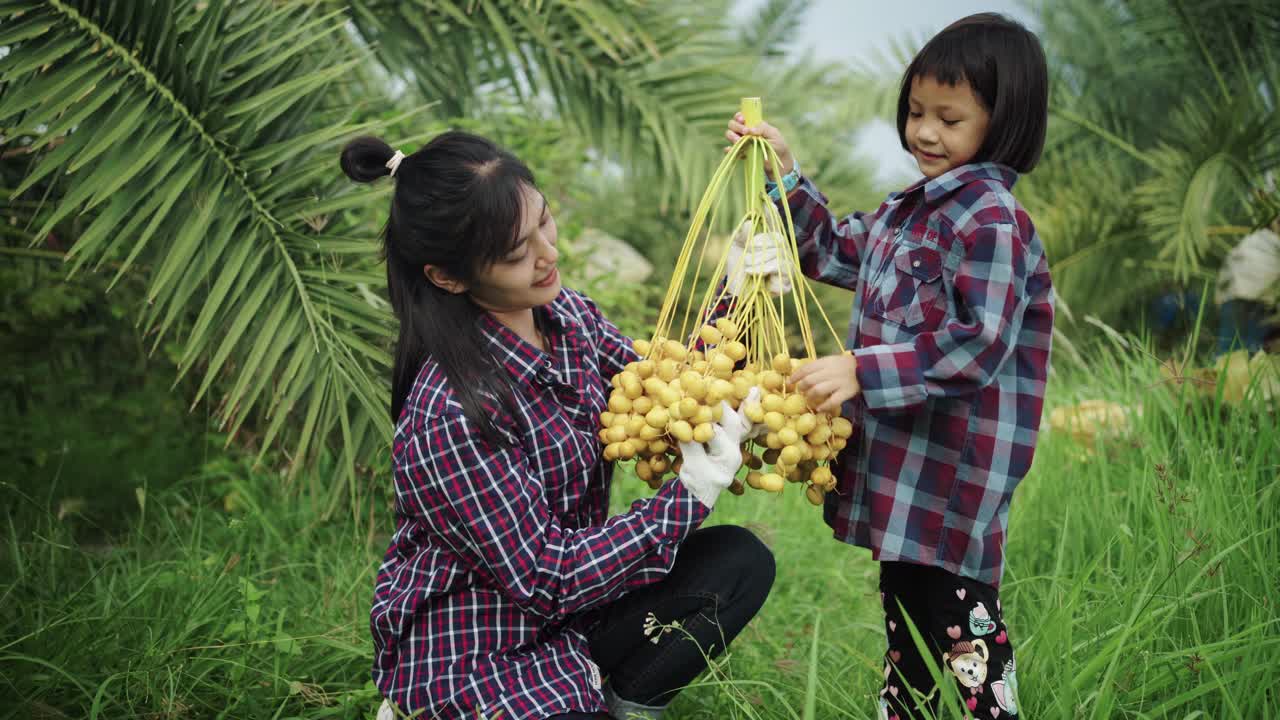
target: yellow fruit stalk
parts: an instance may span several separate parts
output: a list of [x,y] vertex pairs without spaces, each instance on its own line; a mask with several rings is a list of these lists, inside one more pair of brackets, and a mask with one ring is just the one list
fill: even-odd
[[[848,420],[813,411],[788,380],[794,371],[818,356],[809,319],[810,302],[818,311],[839,348],[841,341],[800,269],[789,208],[783,203],[781,212],[765,191],[765,167],[769,168],[780,186],[779,158],[765,139],[748,135],[739,140],[718,167],[693,216],[652,336],[633,343],[640,357],[611,380],[613,387],[599,433],[607,460],[636,460],[636,475],[656,489],[680,466],[678,442],[709,441],[725,401],[736,410],[755,386],[761,388],[760,400],[743,409],[749,420],[766,425],[769,432],[743,448],[746,487],[780,493],[788,483],[804,483],[806,497],[817,506],[836,483],[827,463],[845,446],[854,429]],[[774,297],[762,276],[748,276],[736,298],[729,298],[729,288],[719,280],[726,275],[729,254],[724,253],[708,277],[702,274],[713,231],[723,220],[719,215],[735,170],[742,169],[746,212],[731,227],[757,242],[747,244],[750,253],[762,237],[770,240],[794,292]],[[749,126],[762,122],[760,98],[743,98],[741,109]],[[800,340],[799,352],[792,356],[787,330],[789,318]],[[711,308],[729,308],[723,316],[706,323]],[[741,493],[744,483],[735,483],[735,493]],[[702,289],[698,280],[711,278]]]

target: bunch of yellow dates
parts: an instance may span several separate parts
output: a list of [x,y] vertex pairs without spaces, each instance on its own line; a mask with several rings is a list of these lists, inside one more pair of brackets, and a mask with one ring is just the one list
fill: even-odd
[[[656,490],[670,473],[679,473],[680,463],[678,442],[708,442],[714,434],[713,423],[720,419],[723,401],[736,410],[742,407],[754,386],[762,389],[759,399],[742,408],[749,421],[766,426],[767,432],[742,447],[747,485],[756,489],[781,493],[786,481],[807,484],[806,495],[815,505],[821,504],[824,494],[833,489],[836,481],[825,463],[844,447],[854,428],[847,419],[811,411],[804,397],[787,382],[790,374],[805,362],[779,352],[766,368],[750,362],[738,366],[747,356],[747,348],[739,339],[735,322],[723,318],[700,328],[701,349],[692,349],[675,340],[656,337],[651,341],[635,340],[634,348],[642,357],[613,377],[608,409],[600,417],[605,460],[636,460],[635,474]],[[729,490],[742,495],[743,482],[736,480]]]
[[[836,483],[828,464],[846,444],[854,429],[848,420],[812,411],[788,380],[795,370],[818,355],[809,319],[809,302],[823,317],[837,344],[841,342],[800,269],[793,226],[786,204],[775,205],[765,190],[765,168],[773,168],[774,181],[780,184],[778,156],[762,137],[747,135],[723,159],[704,194],[683,245],[652,338],[633,342],[640,358],[613,377],[607,412],[602,412],[599,435],[607,461],[635,461],[635,474],[655,489],[681,468],[679,442],[709,442],[722,412],[722,400],[737,411],[758,386],[758,400],[741,409],[750,421],[763,428],[760,435],[742,445],[745,481],[735,480],[729,490],[741,495],[747,487],[781,493],[788,482],[805,484],[806,497],[817,506]],[[744,251],[733,263],[726,252],[710,273],[702,273],[712,233],[735,171],[741,170],[745,211],[733,225],[756,250]],[[746,267],[758,251],[778,259],[771,272],[786,278],[794,293],[775,292],[762,274],[748,273]],[[761,122],[760,99],[745,97],[741,108],[750,125]],[[724,280],[700,293],[698,283],[705,278]],[[676,327],[681,305],[687,303],[683,321]],[[789,348],[797,339],[803,349],[793,354]],[[744,279],[730,288],[728,276]]]

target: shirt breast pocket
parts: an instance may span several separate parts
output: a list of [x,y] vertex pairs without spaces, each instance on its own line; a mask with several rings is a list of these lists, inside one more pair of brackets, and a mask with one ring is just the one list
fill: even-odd
[[938,250],[929,247],[907,246],[899,249],[894,256],[892,269],[888,272],[877,305],[878,312],[887,320],[910,330],[923,331],[935,329],[941,322],[946,312],[942,257]]

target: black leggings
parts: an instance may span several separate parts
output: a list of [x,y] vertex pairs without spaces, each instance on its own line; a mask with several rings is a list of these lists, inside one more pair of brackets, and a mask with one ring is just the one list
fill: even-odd
[[998,591],[995,587],[933,567],[899,562],[881,562],[880,587],[885,613],[887,644],[884,673],[885,682],[879,694],[880,718],[891,720],[940,717],[940,697],[926,661],[911,638],[903,613],[904,609],[923,637],[931,659],[958,688],[961,702],[975,718],[1002,718],[1017,715],[1015,668],[1012,643],[1003,620]]
[[[738,526],[725,525],[698,529],[682,543],[671,571],[665,579],[630,593],[600,611],[599,622],[589,635],[591,655],[618,697],[645,705],[665,705],[706,667],[706,658],[720,654],[762,607],[774,580],[775,566],[772,552],[750,531]],[[678,622],[682,629],[670,629],[653,642],[656,633],[646,634],[647,617],[652,614],[662,626]],[[554,716],[554,720],[570,720],[609,717],[602,714],[573,713]]]

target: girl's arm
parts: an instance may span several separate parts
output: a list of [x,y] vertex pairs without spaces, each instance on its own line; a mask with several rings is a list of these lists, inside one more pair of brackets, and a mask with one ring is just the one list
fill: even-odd
[[626,592],[662,579],[672,567],[679,544],[710,512],[677,478],[668,482],[652,497],[634,502],[629,512],[609,519],[603,526],[574,530],[563,528],[546,502],[543,483],[531,470],[522,449],[493,446],[461,414],[434,418],[428,430],[410,437],[397,457],[397,495],[404,512],[422,518],[431,531],[473,571],[489,579],[505,595],[525,610],[553,619],[611,602]]
[[[808,278],[856,292],[859,270],[867,242],[869,226],[864,220],[867,214],[860,211],[842,218],[836,218],[829,210],[826,197],[806,178],[802,177],[800,183],[786,196],[794,227],[801,269]],[[783,208],[779,204],[779,211],[786,220]]]
[[[963,242],[964,255],[954,278],[955,290],[965,310],[963,317],[953,318],[935,332],[922,333],[908,342],[867,347],[853,351],[857,362],[856,376],[869,410],[901,411],[917,407],[929,397],[952,397],[973,393],[989,384],[1014,351],[1039,353],[1048,354],[1052,331],[1051,290],[1042,257],[1032,278],[1028,279],[1028,261],[1032,238],[1023,236],[1018,222],[992,222],[958,234],[955,242]],[[1048,306],[1031,315],[1037,327],[1024,326],[1027,309],[1038,302]]]

